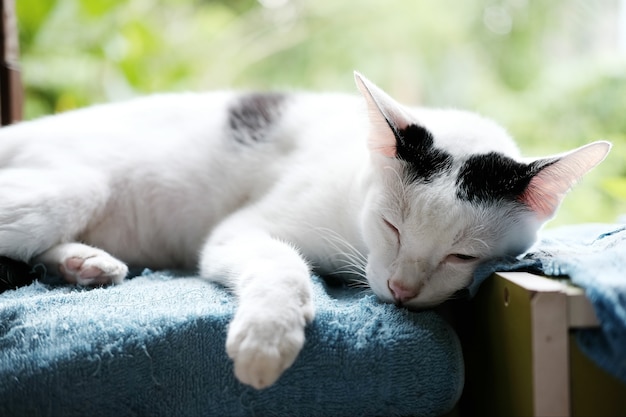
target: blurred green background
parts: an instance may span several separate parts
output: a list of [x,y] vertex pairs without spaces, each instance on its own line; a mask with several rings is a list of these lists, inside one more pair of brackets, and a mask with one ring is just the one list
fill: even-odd
[[384,0],[17,0],[22,67],[26,91],[26,119],[101,102],[116,100],[150,92],[234,88],[332,90],[355,92],[352,71],[356,68],[403,103],[471,109],[497,120],[514,135],[526,155],[535,156],[559,152],[599,139],[611,140],[614,146],[609,158],[570,193],[551,226],[577,222],[616,221],[626,210],[626,0]]

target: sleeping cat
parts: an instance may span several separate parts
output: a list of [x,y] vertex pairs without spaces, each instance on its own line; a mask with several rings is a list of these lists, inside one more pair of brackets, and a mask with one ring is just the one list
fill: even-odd
[[260,389],[271,385],[296,358],[304,342],[304,326],[315,317],[309,273],[335,274],[367,284],[381,300],[412,308],[427,308],[442,302],[469,284],[476,265],[493,257],[522,254],[534,241],[537,230],[554,214],[568,188],[605,157],[611,145],[599,141],[562,155],[524,161],[506,132],[492,121],[467,112],[404,107],[362,76],[354,74],[361,97],[337,94],[224,92],[158,95],[116,104],[101,105],[0,129],[0,255],[45,265],[72,283],[94,285],[123,282],[129,265],[153,268],[198,268],[202,277],[229,287],[238,296],[238,309],[228,329],[226,348],[238,380]]

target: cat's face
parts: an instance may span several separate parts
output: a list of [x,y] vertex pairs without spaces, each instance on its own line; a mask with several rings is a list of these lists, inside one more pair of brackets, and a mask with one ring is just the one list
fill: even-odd
[[580,177],[604,158],[611,146],[605,142],[597,142],[563,155],[523,162],[519,159],[515,145],[505,131],[493,123],[478,116],[456,111],[435,111],[411,110],[401,106],[370,82],[357,74],[357,83],[367,102],[371,124],[370,146],[372,167],[371,185],[363,208],[361,222],[368,253],[366,276],[370,287],[382,300],[416,308],[430,307],[444,301],[471,283],[474,270],[482,262],[505,255],[514,256],[522,253],[534,243],[537,232],[544,222],[553,216],[564,194]]
[[382,300],[419,308],[429,307],[444,301],[471,283],[473,271],[481,262],[499,256],[520,254],[533,244],[540,223],[531,211],[516,203],[504,201],[491,204],[476,204],[459,199],[454,191],[458,169],[452,169],[450,173],[428,183],[420,181],[402,181],[398,178],[407,178],[403,168],[386,166],[389,171],[380,173],[370,191],[362,219],[364,236],[369,252],[366,274],[370,287]]

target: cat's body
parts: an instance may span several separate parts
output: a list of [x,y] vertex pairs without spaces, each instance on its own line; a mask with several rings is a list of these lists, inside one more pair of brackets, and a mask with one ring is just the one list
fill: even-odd
[[232,288],[241,303],[229,330],[227,349],[239,380],[259,388],[269,385],[294,361],[304,341],[304,325],[314,316],[309,279],[310,270],[366,281],[382,300],[419,308],[442,302],[470,282],[473,269],[481,261],[498,256],[519,254],[533,243],[537,229],[553,214],[567,189],[608,153],[608,143],[596,143],[563,156],[527,163],[520,162],[515,144],[500,127],[481,117],[460,111],[411,109],[399,105],[366,79],[356,76],[363,97],[334,94],[259,94],[226,92],[153,96],[124,103],[95,107],[0,129],[0,255],[32,262],[42,262],[72,282],[95,284],[121,281],[127,273],[127,265],[155,268],[198,268],[202,276]]
[[[38,180],[22,184],[33,187],[38,195],[45,188],[53,201],[46,214],[53,221],[57,210],[62,217],[76,203],[65,197],[61,208],[55,192],[66,193],[65,188],[74,188],[78,200],[88,197],[89,213],[68,220],[75,225],[69,237],[101,248],[129,264],[154,268],[180,267],[197,268],[202,246],[212,228],[226,217],[241,208],[266,204],[273,234],[293,242],[305,252],[314,264],[325,267],[327,255],[336,255],[337,248],[321,247],[304,234],[325,234],[317,229],[329,228],[364,249],[354,214],[363,203],[361,177],[368,164],[367,151],[363,138],[367,136],[367,122],[362,100],[354,96],[331,94],[295,94],[279,98],[280,103],[273,103],[270,96],[223,92],[155,95],[113,105],[96,106],[0,130],[0,162],[3,182],[24,181],[23,172],[9,173],[11,169],[33,167]],[[256,104],[276,107],[271,109],[276,119],[254,139],[244,126],[235,135],[231,126],[232,111],[249,106],[246,111],[257,111]],[[7,241],[0,242],[0,251],[26,261],[56,242],[43,240],[36,223],[28,226],[37,244],[28,241],[23,247]],[[56,235],[67,234],[69,223],[60,219]],[[54,178],[59,172],[69,178]],[[249,101],[257,96],[259,103]]]

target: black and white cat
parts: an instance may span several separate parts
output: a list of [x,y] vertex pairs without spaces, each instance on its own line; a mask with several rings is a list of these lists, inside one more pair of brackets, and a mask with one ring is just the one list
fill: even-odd
[[338,274],[366,282],[381,300],[421,309],[444,301],[469,284],[474,268],[482,261],[504,255],[517,255],[529,248],[542,224],[553,216],[568,189],[606,156],[611,144],[599,141],[562,155],[523,161],[513,141],[499,125],[469,112],[404,107],[359,74],[355,76],[362,97],[337,94],[216,92],[212,93],[157,95],[117,104],[101,105],[0,129],[0,255],[48,266],[75,284],[92,285],[123,282],[129,265],[154,268],[198,268],[201,276],[231,288],[238,298],[237,312],[229,328],[226,347],[239,381],[260,388],[269,386],[293,363],[303,345],[305,325],[315,317],[309,273]]

